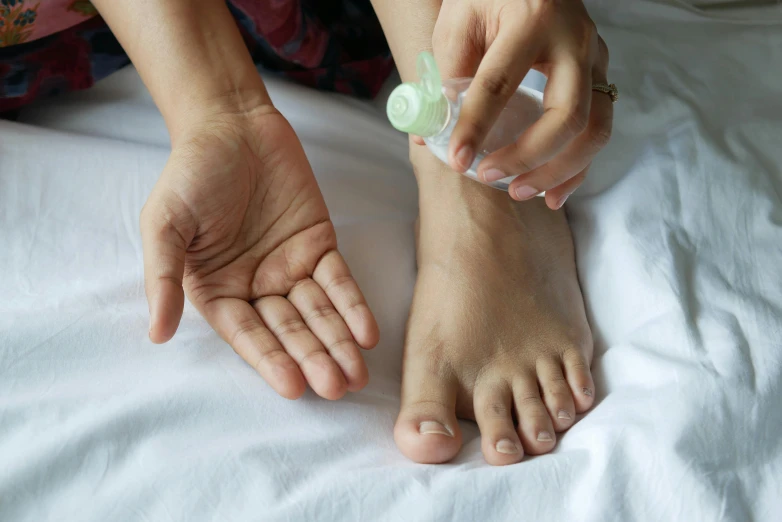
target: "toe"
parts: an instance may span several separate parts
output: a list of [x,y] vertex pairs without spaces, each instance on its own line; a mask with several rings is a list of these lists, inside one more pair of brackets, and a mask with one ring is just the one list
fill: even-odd
[[575,404],[576,412],[581,413],[586,411],[593,406],[595,385],[591,374],[589,362],[584,356],[581,350],[574,348],[566,350],[563,356],[563,362],[565,370],[565,376],[570,387]]
[[565,378],[559,361],[554,359],[543,359],[538,362],[537,369],[539,386],[542,393],[543,400],[556,431],[560,432],[566,430],[573,424],[575,417],[575,407],[571,390]]
[[518,421],[518,430],[525,452],[532,455],[547,453],[553,449],[557,440],[550,416],[541,398],[537,381],[533,374],[519,379],[513,383],[513,392]]
[[509,386],[505,385],[501,386],[493,385],[484,386],[478,383],[475,390],[474,403],[475,418],[481,433],[481,439],[482,451],[487,462],[492,465],[505,465],[517,463],[522,459],[524,453],[513,422],[512,413],[512,392]]
[[416,462],[433,464],[447,462],[455,456],[461,447],[461,435],[455,414],[455,407],[457,387],[455,379],[428,371],[416,364],[406,364],[403,379],[401,408],[394,430],[394,437],[397,445],[404,455]]

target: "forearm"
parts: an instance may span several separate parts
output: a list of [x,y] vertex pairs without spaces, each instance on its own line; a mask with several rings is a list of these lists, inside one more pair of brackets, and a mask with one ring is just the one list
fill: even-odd
[[[374,8],[380,21],[402,79],[406,81],[417,81],[416,60],[420,51],[432,51],[432,36],[441,5],[441,0],[372,0]],[[410,141],[410,156],[418,182],[422,211],[437,203],[444,193],[458,194],[482,188],[478,184],[455,172],[431,154],[425,147]]]
[[401,76],[404,81],[416,81],[416,57],[422,51],[431,51],[434,27],[440,10],[441,0],[372,0],[373,7],[381,23],[396,64]]
[[237,112],[246,111],[271,102],[224,0],[92,0],[94,4],[108,24],[136,67],[162,113],[173,139],[195,118],[202,116],[201,111],[211,108]]

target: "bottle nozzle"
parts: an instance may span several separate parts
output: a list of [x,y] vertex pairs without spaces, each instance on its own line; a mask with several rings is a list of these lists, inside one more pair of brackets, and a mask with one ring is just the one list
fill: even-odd
[[392,125],[400,131],[415,134],[424,137],[431,136],[438,133],[446,124],[448,108],[447,101],[443,95],[441,79],[433,56],[427,52],[423,52],[418,56],[417,69],[419,79],[418,83],[407,82],[400,85],[391,93],[387,103],[387,115]]

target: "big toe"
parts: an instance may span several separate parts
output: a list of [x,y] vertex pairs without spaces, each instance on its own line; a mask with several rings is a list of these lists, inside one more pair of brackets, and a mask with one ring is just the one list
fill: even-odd
[[397,445],[403,454],[415,462],[430,464],[447,462],[457,454],[461,446],[462,439],[455,413],[456,391],[456,383],[433,376],[416,376],[406,375],[404,380],[401,407],[394,431],[394,437]]

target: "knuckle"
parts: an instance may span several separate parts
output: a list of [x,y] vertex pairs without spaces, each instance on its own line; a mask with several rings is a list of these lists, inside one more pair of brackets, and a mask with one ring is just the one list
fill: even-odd
[[313,363],[318,364],[319,360],[321,365],[327,362],[328,356],[323,349],[317,349],[309,352],[302,357],[299,363],[300,365],[304,365],[308,363]]
[[307,329],[306,325],[297,319],[292,319],[283,322],[279,324],[274,328],[273,332],[276,337],[280,338],[303,331]]
[[279,359],[285,359],[286,354],[283,350],[279,349],[274,349],[262,354],[261,354],[254,365],[255,372],[261,373],[262,368],[266,363],[270,366],[281,365],[284,363]]
[[588,117],[589,119],[588,109],[583,104],[579,104],[566,111],[564,118],[563,125],[571,135],[577,135],[582,133],[586,128],[588,124]]
[[185,235],[190,235],[191,224],[187,214],[182,211],[178,211],[170,204],[164,201],[156,200],[150,197],[142,208],[139,218],[139,223],[142,234],[150,233],[164,237],[173,237],[185,244]]
[[598,35],[599,62],[603,66],[607,68],[608,62],[609,64],[610,54],[609,49],[606,43],[602,37]]
[[482,118],[466,114],[458,119],[457,126],[458,130],[455,130],[453,134],[457,135],[456,139],[457,143],[470,144],[480,142],[487,133],[489,129],[488,125]]
[[560,374],[555,376],[547,376],[547,382],[550,389],[555,395],[561,393],[566,390],[567,382],[564,376]]
[[343,310],[342,316],[346,318],[351,314],[357,312],[361,313],[361,308],[366,304],[362,300],[354,297],[354,298],[348,301]]
[[562,355],[562,361],[569,369],[576,370],[589,370],[589,364],[584,356],[584,354],[588,344],[591,344],[591,337],[580,342],[573,342],[566,346]]
[[328,346],[329,353],[337,353],[342,355],[342,357],[347,359],[351,362],[356,362],[363,359],[357,349],[353,340],[349,338],[343,338],[334,342]]
[[518,148],[518,141],[515,145],[512,155],[508,160],[510,164],[515,171],[509,174],[523,174],[529,172],[535,168],[536,166],[525,153]]
[[535,15],[540,16],[546,15],[553,10],[558,0],[531,0],[528,5],[531,13]]
[[483,413],[486,418],[493,419],[501,419],[510,418],[510,413],[506,405],[498,402],[489,402],[484,405],[483,409]]
[[607,145],[610,141],[612,134],[612,127],[609,125],[602,125],[590,131],[590,140],[594,147],[601,149]]
[[243,338],[251,338],[258,333],[258,327],[257,323],[251,320],[243,320],[236,325],[235,331],[230,343],[232,347],[236,350],[236,347]]
[[581,21],[580,28],[581,34],[585,41],[590,42],[597,36],[598,32],[596,24],[589,17]]
[[313,321],[320,319],[324,319],[329,318],[337,314],[336,310],[330,306],[320,306],[311,311],[305,318],[305,322],[309,324]]
[[547,394],[555,405],[559,407],[567,406],[572,400],[572,393],[571,393],[567,383],[563,377],[556,382],[552,382],[546,390]]
[[528,395],[523,395],[517,398],[517,407],[522,410],[526,412],[535,412],[543,408],[541,400],[539,396],[530,394],[526,394]]
[[585,179],[587,171],[583,170],[576,175],[570,179],[571,185],[572,184],[570,193],[574,192],[581,185]]
[[514,85],[507,73],[504,71],[498,71],[490,71],[482,77],[479,83],[480,88],[491,98],[503,98],[509,96],[515,91],[518,86]]
[[353,284],[354,280],[352,275],[344,275],[340,276],[337,276],[332,279],[325,285],[324,291],[329,294],[335,291],[348,291],[352,289]]

